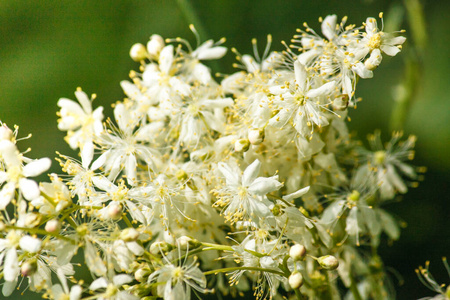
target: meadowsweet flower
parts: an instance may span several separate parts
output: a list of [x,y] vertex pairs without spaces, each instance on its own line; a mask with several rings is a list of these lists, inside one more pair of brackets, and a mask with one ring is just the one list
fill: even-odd
[[325,105],[330,103],[329,97],[335,90],[336,84],[334,80],[313,88],[313,81],[308,78],[308,74],[304,66],[297,60],[294,64],[295,79],[283,85],[274,86],[270,88],[271,93],[277,96],[274,101],[280,111],[275,116],[270,119],[269,124],[279,128],[285,126],[291,121],[294,128],[301,136],[310,136],[314,130],[314,125],[320,128],[329,124],[328,119],[325,113],[326,109]]
[[191,289],[203,293],[210,292],[206,287],[206,278],[199,268],[196,258],[194,258],[188,265],[187,256],[183,259],[180,252],[179,254],[178,265],[174,264],[165,256],[163,256],[164,261],[164,265],[159,267],[149,276],[148,281],[149,285],[153,283],[157,284],[157,290],[158,296],[162,297],[166,300],[185,299],[190,299],[191,295]]
[[222,213],[231,224],[241,220],[247,221],[254,220],[257,224],[262,219],[269,217],[271,213],[266,195],[281,188],[282,184],[278,180],[278,176],[266,177],[258,177],[261,165],[260,160],[256,160],[246,168],[242,175],[239,170],[224,163],[219,163],[218,168],[226,180],[226,185],[222,188],[216,190],[218,200],[213,205],[223,207]]
[[58,106],[62,108],[59,113],[58,128],[63,131],[68,131],[68,135],[66,136],[66,140],[73,149],[81,148],[82,157],[86,160],[92,159],[94,149],[93,140],[94,136],[98,136],[103,130],[102,119],[103,121],[103,107],[99,107],[94,110],[92,108],[92,102],[97,96],[93,95],[90,101],[85,92],[78,88],[75,95],[79,103],[66,98],[61,98],[58,102]]
[[49,158],[43,158],[36,160],[25,160],[16,148],[15,144],[8,140],[0,141],[0,153],[6,166],[6,171],[0,171],[0,184],[4,182],[4,184],[0,192],[0,209],[4,209],[14,197],[15,190],[18,188],[22,196],[27,200],[33,200],[39,197],[40,193],[38,185],[34,180],[26,178],[38,176],[50,168],[51,162]]
[[112,300],[138,300],[139,298],[122,289],[124,285],[133,281],[133,277],[126,274],[117,274],[119,275],[110,276],[113,278],[106,277],[102,277],[98,278],[91,283],[89,287],[90,290],[95,292],[96,296],[96,299],[103,300],[111,299]]
[[381,141],[380,132],[376,131],[373,135],[369,135],[368,138],[370,145],[371,151],[361,148],[360,151],[363,164],[359,167],[356,175],[359,179],[364,180],[373,172],[375,174],[374,178],[379,187],[380,194],[383,199],[392,199],[397,192],[402,193],[407,193],[407,187],[400,175],[404,175],[408,178],[413,180],[418,179],[417,169],[404,162],[413,159],[414,155],[415,136],[409,136],[406,141],[400,141],[402,134],[401,132],[394,132],[390,141],[384,147]]

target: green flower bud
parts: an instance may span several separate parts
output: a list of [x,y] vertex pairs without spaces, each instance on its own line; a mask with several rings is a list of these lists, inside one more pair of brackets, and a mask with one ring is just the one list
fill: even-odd
[[297,244],[290,248],[289,254],[291,258],[295,261],[303,260],[305,258],[306,254],[306,249],[303,245]]
[[288,281],[290,286],[292,289],[296,289],[300,288],[303,284],[303,277],[301,273],[299,272],[293,272],[289,277]]
[[334,256],[330,255],[324,255],[326,256],[319,257],[318,260],[317,260],[321,267],[327,270],[333,270],[337,269],[339,265],[339,261]]
[[31,258],[23,263],[21,267],[21,274],[26,277],[33,275],[37,270],[37,262],[36,258]]

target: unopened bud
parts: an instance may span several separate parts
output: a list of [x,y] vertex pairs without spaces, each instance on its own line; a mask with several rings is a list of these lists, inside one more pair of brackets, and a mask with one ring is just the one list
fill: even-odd
[[142,269],[138,269],[135,273],[134,276],[136,280],[136,281],[141,282],[145,282],[150,274],[151,273],[149,269],[145,268],[140,268]]
[[234,146],[235,152],[245,152],[249,149],[250,143],[248,139],[240,139],[236,141]]
[[161,241],[158,242],[155,242],[151,244],[150,249],[150,253],[154,255],[160,255],[162,251],[163,252],[165,253],[170,251],[171,249],[172,251],[173,246],[165,242]]
[[121,239],[125,242],[130,242],[135,241],[137,240],[139,236],[139,232],[136,229],[132,228],[125,228],[120,234],[120,239]]
[[45,230],[48,232],[53,233],[59,232],[61,228],[61,224],[57,219],[53,219],[48,221],[47,222],[45,226]]
[[265,137],[265,133],[264,129],[251,129],[248,133],[248,138],[249,142],[253,145],[257,145],[261,144],[264,140]]
[[294,244],[290,249],[289,254],[291,258],[295,261],[303,260],[305,258],[306,254],[306,248],[302,245],[298,244]]
[[133,60],[138,62],[147,58],[148,58],[149,55],[146,48],[143,44],[139,43],[137,43],[133,45],[130,50],[130,56]]
[[162,49],[165,47],[165,43],[163,38],[160,35],[154,34],[150,37],[150,41],[147,44],[147,50],[149,54],[155,58],[157,58]]
[[296,289],[300,288],[303,284],[303,277],[301,273],[299,272],[293,272],[289,277],[288,281],[290,286],[292,289]]
[[37,270],[37,261],[35,258],[31,258],[23,263],[21,267],[21,274],[26,277],[33,275]]
[[330,255],[326,255],[318,258],[318,262],[321,266],[322,267],[327,270],[333,270],[337,269],[339,265],[339,261],[334,256]]
[[40,214],[34,213],[28,213],[25,218],[25,219],[24,223],[25,227],[29,227],[31,228],[39,226],[42,217]]
[[189,243],[192,239],[191,238],[186,236],[183,236],[177,239],[177,244],[181,250],[187,250],[189,247]]
[[122,205],[118,203],[114,202],[108,205],[108,216],[113,220],[118,220],[122,216],[123,210]]

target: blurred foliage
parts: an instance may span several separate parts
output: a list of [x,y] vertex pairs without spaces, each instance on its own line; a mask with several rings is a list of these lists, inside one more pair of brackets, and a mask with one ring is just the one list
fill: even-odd
[[[185,37],[195,45],[195,38],[188,28],[188,23],[177,6],[177,0],[129,1],[67,1],[1,0],[0,5],[0,119],[9,125],[20,124],[20,137],[32,132],[33,138],[21,142],[21,148],[32,147],[31,157],[55,156],[54,151],[74,155],[63,141],[64,134],[57,130],[56,103],[60,97],[75,98],[73,93],[78,85],[89,94],[96,93],[95,106],[104,105],[107,115],[111,115],[110,104],[124,97],[118,82],[127,78],[129,71],[139,67],[127,56],[131,45],[137,42],[146,43],[151,34],[157,33],[165,37]],[[389,207],[408,224],[399,241],[383,249],[381,254],[386,263],[402,275],[405,283],[397,288],[399,300],[418,298],[431,294],[415,277],[414,269],[430,258],[432,265],[440,266],[440,256],[449,255],[450,241],[448,206],[450,191],[450,160],[448,156],[450,144],[450,108],[449,101],[450,61],[448,55],[450,19],[450,4],[449,0],[429,1],[423,3],[427,23],[428,47],[424,50],[422,75],[416,99],[406,120],[405,132],[418,135],[416,164],[429,167],[424,181],[418,188],[411,191],[401,201]],[[297,28],[304,22],[319,30],[318,17],[336,13],[340,18],[347,14],[350,23],[359,25],[369,16],[377,16],[380,11],[389,12],[390,8],[401,5],[403,1],[335,0],[296,1],[197,0],[191,2],[209,35],[201,39],[227,37],[227,46],[234,46],[242,53],[251,53],[251,38],[257,38],[261,49],[265,46],[267,33],[272,33],[274,42],[272,49],[282,50],[281,40],[289,41]],[[392,93],[404,74],[404,62],[397,58],[376,70],[374,79],[360,82],[356,95],[363,98],[356,111],[349,112],[352,119],[350,126],[361,139],[378,127],[389,137],[389,120],[394,105]],[[231,51],[221,63],[221,73],[231,73],[234,58]],[[432,271],[436,278],[446,278],[444,268]],[[408,22],[397,19],[394,23],[408,32]],[[404,60],[408,50],[408,40],[400,57]],[[55,162],[51,171],[60,173]]]

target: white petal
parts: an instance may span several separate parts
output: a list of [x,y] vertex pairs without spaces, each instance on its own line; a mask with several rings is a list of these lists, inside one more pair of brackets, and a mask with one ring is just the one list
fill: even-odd
[[161,51],[159,59],[159,64],[160,70],[166,74],[168,74],[172,65],[173,61],[173,52],[174,48],[173,45],[169,45],[165,47],[161,50]]
[[128,184],[132,185],[131,186],[135,185],[137,177],[136,173],[136,169],[137,163],[136,158],[134,155],[130,154],[126,159],[125,164],[125,172]]
[[9,183],[5,184],[0,192],[0,209],[5,209],[5,208],[10,202],[13,198],[15,193],[15,183],[11,182],[7,182]]
[[34,160],[29,163],[25,166],[24,165],[23,172],[24,176],[28,177],[32,177],[37,176],[41,174],[49,169],[51,165],[51,160],[48,158],[40,158],[42,159]]
[[257,158],[255,161],[246,168],[243,174],[242,180],[243,186],[248,186],[256,179],[259,174],[261,165],[261,163]]
[[14,291],[18,281],[17,282],[17,277],[16,280],[12,281],[6,281],[3,283],[2,294],[6,297],[10,296]]
[[130,282],[134,280],[133,279],[131,276],[124,274],[120,274],[113,277],[113,281],[114,285],[118,287],[122,286],[122,285]]
[[82,294],[82,290],[81,286],[77,285],[73,286],[72,287],[70,293],[70,300],[78,300],[80,299]]
[[40,195],[40,191],[37,183],[33,180],[27,179],[22,177],[19,181],[19,186],[22,193],[25,199],[29,200],[33,200],[39,197]]
[[77,99],[80,103],[83,108],[83,109],[87,114],[91,114],[92,110],[92,108],[91,103],[86,93],[80,90],[79,90],[75,92],[75,94]]
[[326,83],[321,86],[318,88],[309,90],[306,94],[307,97],[311,98],[315,98],[317,97],[331,94],[331,92],[333,92],[336,86],[336,82],[335,81],[331,81],[331,82]]
[[102,288],[106,288],[108,285],[108,283],[105,278],[101,277],[102,278],[97,278],[97,279],[93,281],[89,287],[90,290],[96,290]]
[[267,178],[265,177],[260,177],[255,179],[248,189],[249,192],[258,195],[262,196],[273,191],[275,191],[281,188],[283,184],[278,181],[278,175]]
[[329,15],[322,21],[321,28],[322,32],[325,37],[329,40],[331,41],[336,35],[336,26],[337,16],[335,15]]
[[83,168],[87,169],[93,158],[94,154],[94,145],[92,141],[90,140],[88,140],[83,146],[81,152],[81,156],[82,164]]
[[19,157],[19,153],[15,145],[15,144],[8,140],[3,140],[1,141],[0,142],[0,155],[1,153],[3,159],[8,167],[19,166],[20,166],[21,162],[20,158]]
[[5,258],[3,272],[5,281],[10,282],[16,281],[19,274],[19,269],[17,253],[15,248],[10,248],[7,252]]
[[227,185],[234,186],[238,186],[239,182],[239,175],[236,174],[235,170],[231,169],[228,165],[222,162],[221,162],[218,164],[218,168],[219,170],[226,179]]
[[299,60],[296,60],[294,63],[294,67],[296,84],[298,84],[301,91],[305,91],[306,87],[307,79],[307,73],[304,65],[301,64]]
[[222,46],[216,46],[218,47],[213,47],[202,51],[197,55],[197,59],[202,60],[207,60],[218,59],[222,57],[226,54],[227,50],[227,48]]
[[383,52],[390,56],[394,56],[401,51],[398,47],[390,45],[381,45],[380,48]]
[[41,248],[42,242],[40,239],[31,237],[32,236],[25,235],[27,236],[24,236],[20,239],[19,244],[21,249],[26,251],[30,253],[37,253]]
[[305,194],[309,191],[310,187],[308,186],[290,194],[283,196],[282,199],[286,201],[290,201],[294,199],[298,198]]

